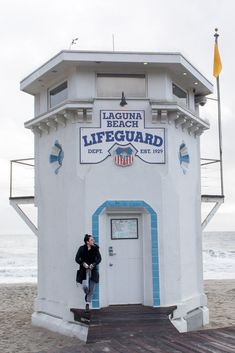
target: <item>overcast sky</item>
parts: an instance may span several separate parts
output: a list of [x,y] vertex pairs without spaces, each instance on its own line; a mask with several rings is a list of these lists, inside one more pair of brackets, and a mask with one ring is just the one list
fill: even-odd
[[[2,0],[0,13],[1,75],[0,98],[1,96],[0,161],[0,233],[31,233],[24,223],[9,204],[9,161],[13,159],[33,157],[33,134],[24,128],[24,122],[33,117],[33,97],[19,90],[19,81],[57,53],[63,49],[69,49],[72,39],[78,37],[77,45],[71,47],[75,50],[112,50],[112,34],[114,34],[116,51],[127,51],[180,52],[215,85],[215,80],[212,75],[214,38],[214,27],[219,27],[219,47],[223,65],[223,70],[220,76],[221,88],[225,197],[225,202],[215,216],[206,230],[235,231],[235,137],[235,117],[233,111],[235,97],[233,83],[235,76],[235,43],[234,39],[235,27],[235,2],[231,0],[218,1],[214,0],[147,0],[143,1],[133,0],[88,0],[84,1],[76,0],[59,1],[51,0]],[[216,126],[217,117],[216,103],[210,100],[201,111],[201,116],[210,119],[211,129],[202,136],[202,157],[218,158],[218,150]]]

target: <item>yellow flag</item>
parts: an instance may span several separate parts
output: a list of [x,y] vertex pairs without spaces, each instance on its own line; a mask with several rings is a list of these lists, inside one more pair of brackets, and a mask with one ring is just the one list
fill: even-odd
[[218,77],[222,69],[222,65],[219,52],[218,45],[215,41],[214,52],[214,60],[213,73],[214,77]]

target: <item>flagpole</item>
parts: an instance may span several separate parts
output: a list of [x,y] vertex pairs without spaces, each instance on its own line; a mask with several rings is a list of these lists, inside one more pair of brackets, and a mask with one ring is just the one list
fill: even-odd
[[[220,87],[219,74],[216,78],[217,90],[217,94],[218,112],[218,124],[219,142],[219,147],[220,165],[220,170],[221,188],[221,196],[224,196],[223,174],[223,163],[222,144],[222,134],[221,115],[221,108],[220,91]],[[215,42],[217,45],[218,41],[219,34],[217,33],[218,29],[216,27],[214,36],[215,38]]]
[[223,162],[222,145],[222,134],[221,117],[221,110],[220,93],[220,87],[219,78],[218,76],[216,80],[217,84],[217,88],[218,106],[218,121],[219,139],[219,143],[220,161],[220,166],[221,184],[221,194],[223,197],[224,193],[223,178]]

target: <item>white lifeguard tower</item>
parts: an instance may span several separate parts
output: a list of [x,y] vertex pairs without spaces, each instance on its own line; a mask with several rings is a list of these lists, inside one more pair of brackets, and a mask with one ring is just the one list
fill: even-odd
[[[92,233],[100,247],[102,261],[99,267],[100,283],[97,287],[92,304],[95,309],[107,307],[111,305],[138,304],[155,307],[177,306],[172,315],[172,322],[181,332],[196,328],[208,323],[207,299],[203,291],[200,167],[200,136],[210,125],[199,116],[199,105],[205,104],[205,97],[212,92],[212,85],[181,53],[90,52],[84,51],[62,51],[27,77],[21,83],[21,90],[35,96],[35,117],[25,123],[25,127],[31,129],[35,137],[35,198],[22,199],[22,203],[34,203],[38,210],[38,229],[29,224],[38,236],[38,290],[33,317],[33,323],[53,330],[85,339],[87,332],[84,325],[75,322],[71,308],[84,308],[84,296],[81,288],[76,285],[75,279],[77,266],[74,260],[77,249],[82,244],[85,233]],[[12,197],[10,201],[13,205],[20,202]]]

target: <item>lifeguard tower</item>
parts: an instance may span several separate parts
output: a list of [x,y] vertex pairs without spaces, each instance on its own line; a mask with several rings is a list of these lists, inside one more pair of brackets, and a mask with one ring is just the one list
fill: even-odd
[[[87,331],[86,325],[75,321],[71,308],[84,309],[84,296],[81,288],[76,285],[75,279],[77,266],[74,260],[77,249],[82,244],[85,233],[92,233],[100,247],[102,262],[99,267],[100,283],[96,289],[92,305],[94,310],[116,305],[130,305],[139,304],[152,307],[162,307],[176,306],[172,314],[171,321],[181,332],[196,328],[208,323],[207,299],[203,290],[200,168],[200,135],[209,128],[209,122],[199,117],[199,104],[204,105],[208,94],[212,93],[212,84],[180,53],[93,52],[81,51],[62,51],[22,81],[21,90],[35,97],[35,116],[25,123],[25,127],[33,131],[35,139],[35,196],[21,201],[34,204],[38,210],[38,230],[30,224],[31,229],[38,235],[38,295],[35,301],[33,323],[56,331],[86,339]],[[12,205],[20,201],[11,198]]]

